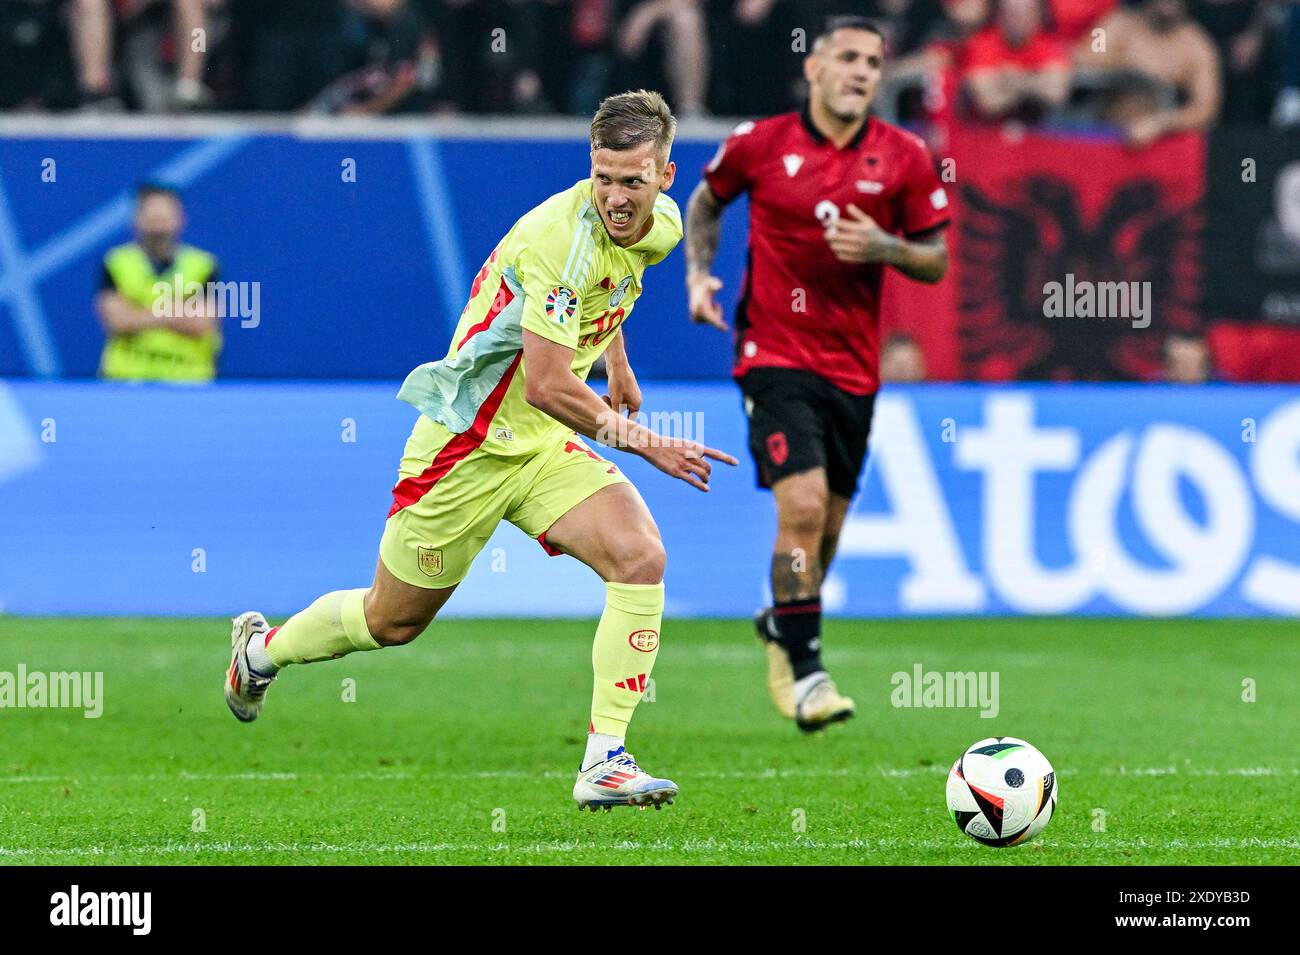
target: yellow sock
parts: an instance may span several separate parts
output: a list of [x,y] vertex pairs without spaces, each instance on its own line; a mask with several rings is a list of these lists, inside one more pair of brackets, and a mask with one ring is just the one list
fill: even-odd
[[658,652],[661,622],[664,604],[664,588],[662,583],[651,585],[615,583],[606,583],[607,595],[605,607],[596,632],[592,656],[595,677],[591,713],[591,732],[624,738],[631,717],[648,684]]
[[266,650],[275,666],[282,667],[289,664],[313,662],[337,658],[357,650],[371,650],[381,648],[368,631],[364,614],[363,603],[367,588],[328,593],[319,598],[306,609],[293,616],[284,624],[267,633]]

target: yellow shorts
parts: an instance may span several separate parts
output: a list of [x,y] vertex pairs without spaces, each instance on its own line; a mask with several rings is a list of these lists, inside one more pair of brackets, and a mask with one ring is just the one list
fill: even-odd
[[459,436],[421,414],[406,445],[380,549],[382,562],[395,577],[414,586],[432,589],[451,587],[465,578],[474,559],[503,519],[511,522],[553,554],[558,553],[545,542],[545,532],[564,514],[603,487],[628,482],[617,466],[597,455],[573,432],[559,437],[554,446],[520,458],[486,454],[468,433]]

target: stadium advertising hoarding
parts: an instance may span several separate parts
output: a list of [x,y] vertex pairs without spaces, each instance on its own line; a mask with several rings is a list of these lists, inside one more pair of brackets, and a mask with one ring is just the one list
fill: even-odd
[[[522,211],[583,176],[589,162],[580,124],[564,127],[563,135],[530,139],[515,127],[487,139],[453,128],[434,136],[410,127],[378,127],[384,138],[202,124],[170,138],[56,136],[39,125],[28,135],[7,139],[0,157],[0,237],[11,251],[0,262],[0,374],[82,378],[95,375],[103,343],[92,308],[104,252],[130,235],[130,189],[147,178],[175,183],[187,197],[188,239],[219,257],[221,278],[258,293],[258,319],[226,322],[220,378],[388,379],[402,377],[415,362],[442,355],[476,269]],[[931,377],[942,379],[1148,378],[1157,372],[1163,335],[1132,327],[1135,319],[1162,330],[1195,327],[1202,299],[1213,321],[1273,315],[1270,326],[1293,331],[1296,273],[1286,237],[1298,221],[1294,140],[1277,131],[1217,134],[1207,143],[1195,135],[1169,137],[1136,154],[1113,140],[1037,132],[1010,138],[997,129],[957,128],[942,172],[953,202],[953,273],[935,287],[888,275],[884,326],[905,329],[922,343]],[[643,377],[675,380],[714,379],[726,374],[733,356],[729,338],[689,322],[682,295],[684,256],[677,252],[656,268],[626,332]],[[1121,282],[1147,291],[1148,314],[1089,318],[1091,334],[1073,334],[1081,316],[1048,308],[1045,288]],[[716,267],[729,317],[743,284],[746,206],[743,199],[729,207]],[[682,206],[728,126],[714,123],[705,131],[683,134],[674,150],[681,177],[671,193]],[[1272,348],[1264,380],[1295,380],[1294,345]],[[96,156],[93,177],[72,156]],[[482,189],[482,169],[494,169],[494,188]],[[1215,216],[1203,220],[1207,183]],[[1252,159],[1251,182],[1243,181],[1243,157]],[[246,228],[253,210],[264,226]],[[1250,380],[1252,367],[1228,370]],[[51,182],[32,178],[49,168]]]
[[[928,386],[886,389],[877,406],[871,463],[823,596],[829,610],[848,615],[1097,614],[1244,616],[1300,614],[1300,389],[1288,387],[1020,386]],[[411,409],[393,399],[392,385],[225,385],[195,389],[17,382],[0,387],[0,610],[22,614],[229,614],[252,604],[273,615],[292,613],[326,588],[368,584]],[[672,615],[744,615],[761,603],[773,520],[768,496],[754,488],[752,466],[718,470],[708,497],[663,477],[639,460],[616,455],[653,510],[668,547],[668,610]],[[470,615],[595,615],[603,598],[601,585],[572,560],[551,559],[513,528],[503,527],[489,543],[446,612]],[[647,385],[646,408],[666,430],[689,421],[693,437],[744,455],[744,421],[731,385]],[[231,453],[249,462],[238,480],[229,480]]]
[[[418,362],[442,357],[477,270],[510,227],[527,209],[589,174],[590,158],[582,121],[559,121],[564,135],[540,136],[541,122],[510,126],[493,136],[491,123],[431,136],[427,126],[360,126],[369,136],[351,139],[337,129],[296,125],[284,130],[196,121],[174,136],[87,137],[84,131],[52,136],[39,122],[28,135],[4,138],[0,156],[0,267],[0,376],[95,377],[104,341],[93,308],[107,250],[131,237],[132,189],[145,180],[179,187],[188,209],[185,240],[217,256],[221,280],[258,295],[257,316],[228,318],[217,372],[220,379],[389,379],[402,377]],[[714,330],[691,326],[683,299],[684,257],[679,251],[656,269],[627,332],[643,376],[682,379],[720,377],[730,365],[732,343]],[[704,139],[682,138],[673,151],[683,175],[671,194],[682,207],[727,125],[721,124]],[[717,265],[731,295],[738,294],[744,255],[743,201],[729,215],[728,238]],[[493,170],[491,188],[484,188],[483,170]],[[671,339],[649,332],[672,327]]]
[[1216,283],[1206,288],[1206,305],[1214,316],[1241,321],[1258,321],[1293,328],[1300,327],[1300,131],[1224,129],[1211,136],[1207,206],[1215,211],[1206,221],[1207,255],[1235,281]]

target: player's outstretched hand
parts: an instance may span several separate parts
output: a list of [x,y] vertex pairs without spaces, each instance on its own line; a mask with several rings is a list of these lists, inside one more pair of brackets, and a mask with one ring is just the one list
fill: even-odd
[[896,242],[895,238],[881,228],[873,218],[850,203],[846,209],[847,215],[831,223],[826,229],[825,237],[833,253],[840,261],[856,264],[887,261],[887,256],[892,246]]
[[695,322],[709,325],[723,331],[730,331],[723,317],[723,309],[714,297],[723,284],[720,279],[702,272],[688,274],[687,284],[688,288],[688,303],[691,319]]
[[657,436],[643,452],[642,456],[664,473],[682,480],[701,491],[707,492],[711,468],[709,458],[734,466],[738,463],[737,459],[728,454],[693,441]]

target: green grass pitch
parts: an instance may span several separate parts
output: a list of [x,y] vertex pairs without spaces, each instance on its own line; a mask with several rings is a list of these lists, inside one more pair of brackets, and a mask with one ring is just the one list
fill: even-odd
[[[441,620],[411,646],[288,670],[272,689],[261,721],[241,726],[227,712],[218,689],[228,660],[228,621],[213,619],[26,619],[0,617],[0,671],[104,671],[104,713],[96,720],[67,709],[0,709],[0,862],[82,864],[475,863],[498,864],[1292,864],[1299,857],[1300,649],[1293,622],[984,619],[828,622],[826,662],[859,707],[857,719],[820,736],[804,737],[766,699],[763,658],[747,621],[669,620],[656,672],[655,699],[639,708],[628,745],[649,770],[679,782],[681,798],[663,811],[577,812],[570,793],[588,715],[592,621]],[[958,832],[944,809],[945,772],[964,746],[994,734],[1026,737],[1049,755],[1061,779],[1057,816],[1036,843],[1001,851],[980,846]],[[974,709],[894,708],[890,675],[919,663],[928,671],[997,671],[1001,712],[987,720]],[[1243,701],[1245,680],[1254,680],[1256,701]]]

